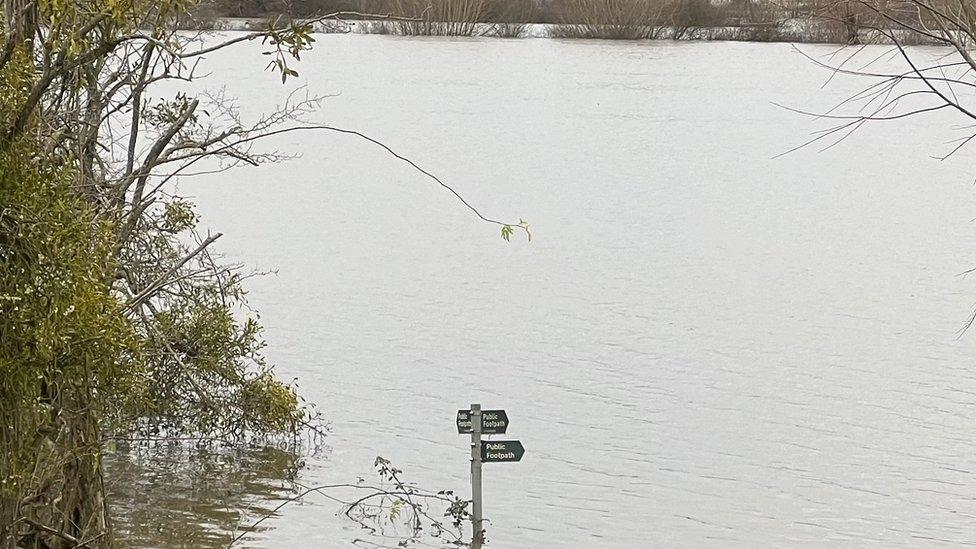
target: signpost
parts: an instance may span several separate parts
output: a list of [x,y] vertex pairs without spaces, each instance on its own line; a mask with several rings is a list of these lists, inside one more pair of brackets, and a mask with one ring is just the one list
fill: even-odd
[[481,441],[482,434],[505,434],[509,422],[505,410],[481,410],[481,404],[472,404],[469,410],[458,410],[456,423],[459,434],[471,433],[471,441],[472,525],[472,538],[471,549],[482,549],[484,541],[482,487],[482,463],[519,462],[526,451],[519,440],[487,441]]
[[481,455],[480,451],[482,416],[480,404],[472,404],[470,409],[471,431],[471,472],[472,494],[472,540],[471,549],[481,549],[484,542],[484,532],[482,522],[482,506]]

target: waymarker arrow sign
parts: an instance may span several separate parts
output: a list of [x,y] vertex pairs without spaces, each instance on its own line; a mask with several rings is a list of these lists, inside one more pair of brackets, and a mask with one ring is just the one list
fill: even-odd
[[481,457],[483,462],[519,462],[523,456],[525,451],[520,441],[516,440],[505,440],[501,441],[481,441]]
[[[509,422],[506,412],[503,410],[482,410],[482,434],[502,434],[506,433]],[[471,410],[463,410],[458,410],[456,423],[459,434],[472,433],[471,414]]]

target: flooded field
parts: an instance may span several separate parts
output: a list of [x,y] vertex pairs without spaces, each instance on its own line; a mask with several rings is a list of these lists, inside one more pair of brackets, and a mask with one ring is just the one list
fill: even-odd
[[[267,328],[268,355],[332,423],[326,451],[310,456],[296,477],[307,486],[372,478],[373,458],[384,455],[422,486],[468,494],[468,440],[455,434],[455,412],[473,402],[508,411],[511,435],[527,447],[522,463],[485,466],[485,511],[492,548],[539,548],[863,546],[894,547],[976,544],[976,422],[976,333],[959,334],[976,300],[976,280],[958,275],[976,264],[976,172],[968,150],[942,163],[956,120],[947,112],[863,128],[835,148],[809,148],[774,159],[826,125],[773,105],[824,111],[867,84],[850,77],[831,76],[786,44],[626,42],[322,36],[288,86],[264,71],[259,46],[206,60],[210,86],[225,84],[247,118],[271,108],[302,84],[311,95],[332,94],[309,119],[367,133],[441,177],[489,217],[531,222],[532,243],[517,235],[508,244],[443,189],[374,145],[344,134],[309,132],[284,136],[273,147],[303,155],[299,160],[182,182],[181,191],[196,198],[204,224],[226,234],[218,247],[230,259],[277,274],[250,280],[250,300]],[[199,495],[200,507],[179,510],[217,537],[277,505],[294,467],[263,455],[264,465],[220,481],[253,488],[229,501],[215,500],[212,491],[156,475],[115,490],[125,533],[153,527],[154,514],[138,515],[139,501],[167,510],[165,494],[178,488]],[[337,514],[340,505],[319,496],[286,506],[247,541],[268,547],[339,547],[384,543]],[[804,53],[827,60],[836,47],[802,45]]]

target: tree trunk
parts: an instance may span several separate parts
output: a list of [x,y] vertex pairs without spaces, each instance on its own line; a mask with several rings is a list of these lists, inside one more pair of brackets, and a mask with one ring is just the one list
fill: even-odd
[[4,0],[4,18],[5,30],[16,45],[26,43],[28,48],[32,47],[34,35],[38,27],[38,19],[37,0]]
[[91,409],[92,393],[87,388],[70,386],[62,390],[53,389],[49,395],[47,387],[42,387],[41,399],[51,405],[49,420],[38,426],[35,433],[13,433],[14,437],[21,438],[17,443],[37,451],[30,483],[14,494],[4,494],[0,501],[0,548],[63,549],[81,546],[96,548],[109,546],[112,542],[102,475],[100,432],[97,419]]

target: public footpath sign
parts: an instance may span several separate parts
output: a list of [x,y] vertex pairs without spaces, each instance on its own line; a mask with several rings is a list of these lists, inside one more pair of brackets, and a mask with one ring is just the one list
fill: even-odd
[[[481,434],[505,434],[509,423],[507,414],[504,410],[481,410],[482,424]],[[456,423],[459,434],[472,433],[471,414],[471,410],[458,410]]]
[[526,451],[519,440],[481,441],[482,434],[501,434],[506,433],[509,421],[505,410],[482,410],[480,404],[472,404],[469,410],[458,410],[456,423],[459,434],[471,433],[471,467],[472,505],[471,509],[472,535],[471,549],[482,549],[484,541],[482,487],[482,463],[519,462]]
[[524,454],[524,448],[519,440],[506,440],[504,441],[483,441],[481,444],[481,451],[482,461],[487,463],[492,462],[519,462]]

